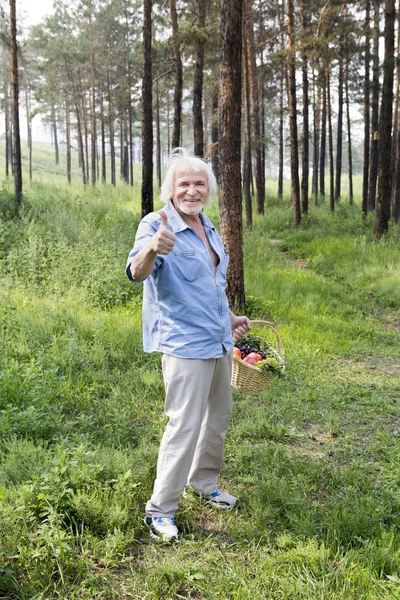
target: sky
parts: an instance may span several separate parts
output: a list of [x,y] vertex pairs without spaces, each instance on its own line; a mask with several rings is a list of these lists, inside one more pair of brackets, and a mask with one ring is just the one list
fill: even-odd
[[45,16],[52,13],[53,0],[17,0],[17,19],[18,17],[18,12],[22,16],[26,16],[25,23],[27,25],[33,25],[39,23],[42,19]]

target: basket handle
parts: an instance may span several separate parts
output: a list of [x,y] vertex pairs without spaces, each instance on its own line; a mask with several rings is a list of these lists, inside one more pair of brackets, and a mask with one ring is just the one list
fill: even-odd
[[278,352],[283,359],[285,355],[285,353],[284,346],[278,331],[274,325],[270,322],[265,320],[251,320],[251,325],[261,325],[266,327],[272,330],[274,333],[276,337],[276,347]]

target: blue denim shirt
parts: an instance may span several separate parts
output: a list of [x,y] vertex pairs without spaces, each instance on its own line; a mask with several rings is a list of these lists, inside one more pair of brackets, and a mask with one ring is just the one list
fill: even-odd
[[[226,275],[229,258],[218,233],[204,213],[200,214],[209,243],[219,257],[219,264],[214,272],[208,250],[204,242],[194,230],[186,224],[171,202],[163,209],[168,217],[168,228],[176,234],[174,249],[166,256],[158,255],[155,262],[154,270],[144,281],[142,321],[143,325],[143,345],[145,353],[157,351],[179,357],[203,359],[218,358],[223,355],[223,351],[229,352],[234,348],[230,321],[228,300],[225,293]],[[129,268],[130,261],[149,241],[158,229],[161,220],[158,212],[153,212],[144,217],[137,230],[134,246],[128,257],[127,276],[133,281]]]

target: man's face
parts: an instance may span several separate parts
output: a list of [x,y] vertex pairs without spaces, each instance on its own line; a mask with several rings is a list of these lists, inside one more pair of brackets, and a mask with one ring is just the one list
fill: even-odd
[[206,171],[191,171],[187,172],[176,172],[174,181],[172,201],[176,209],[187,215],[195,215],[199,214],[207,200],[208,194],[208,177]]

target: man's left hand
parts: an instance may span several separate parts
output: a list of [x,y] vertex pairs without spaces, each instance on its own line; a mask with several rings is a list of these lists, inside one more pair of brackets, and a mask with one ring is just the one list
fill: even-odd
[[233,338],[236,340],[245,335],[249,331],[251,327],[251,323],[250,319],[246,316],[236,316],[231,311],[230,316],[231,326]]

